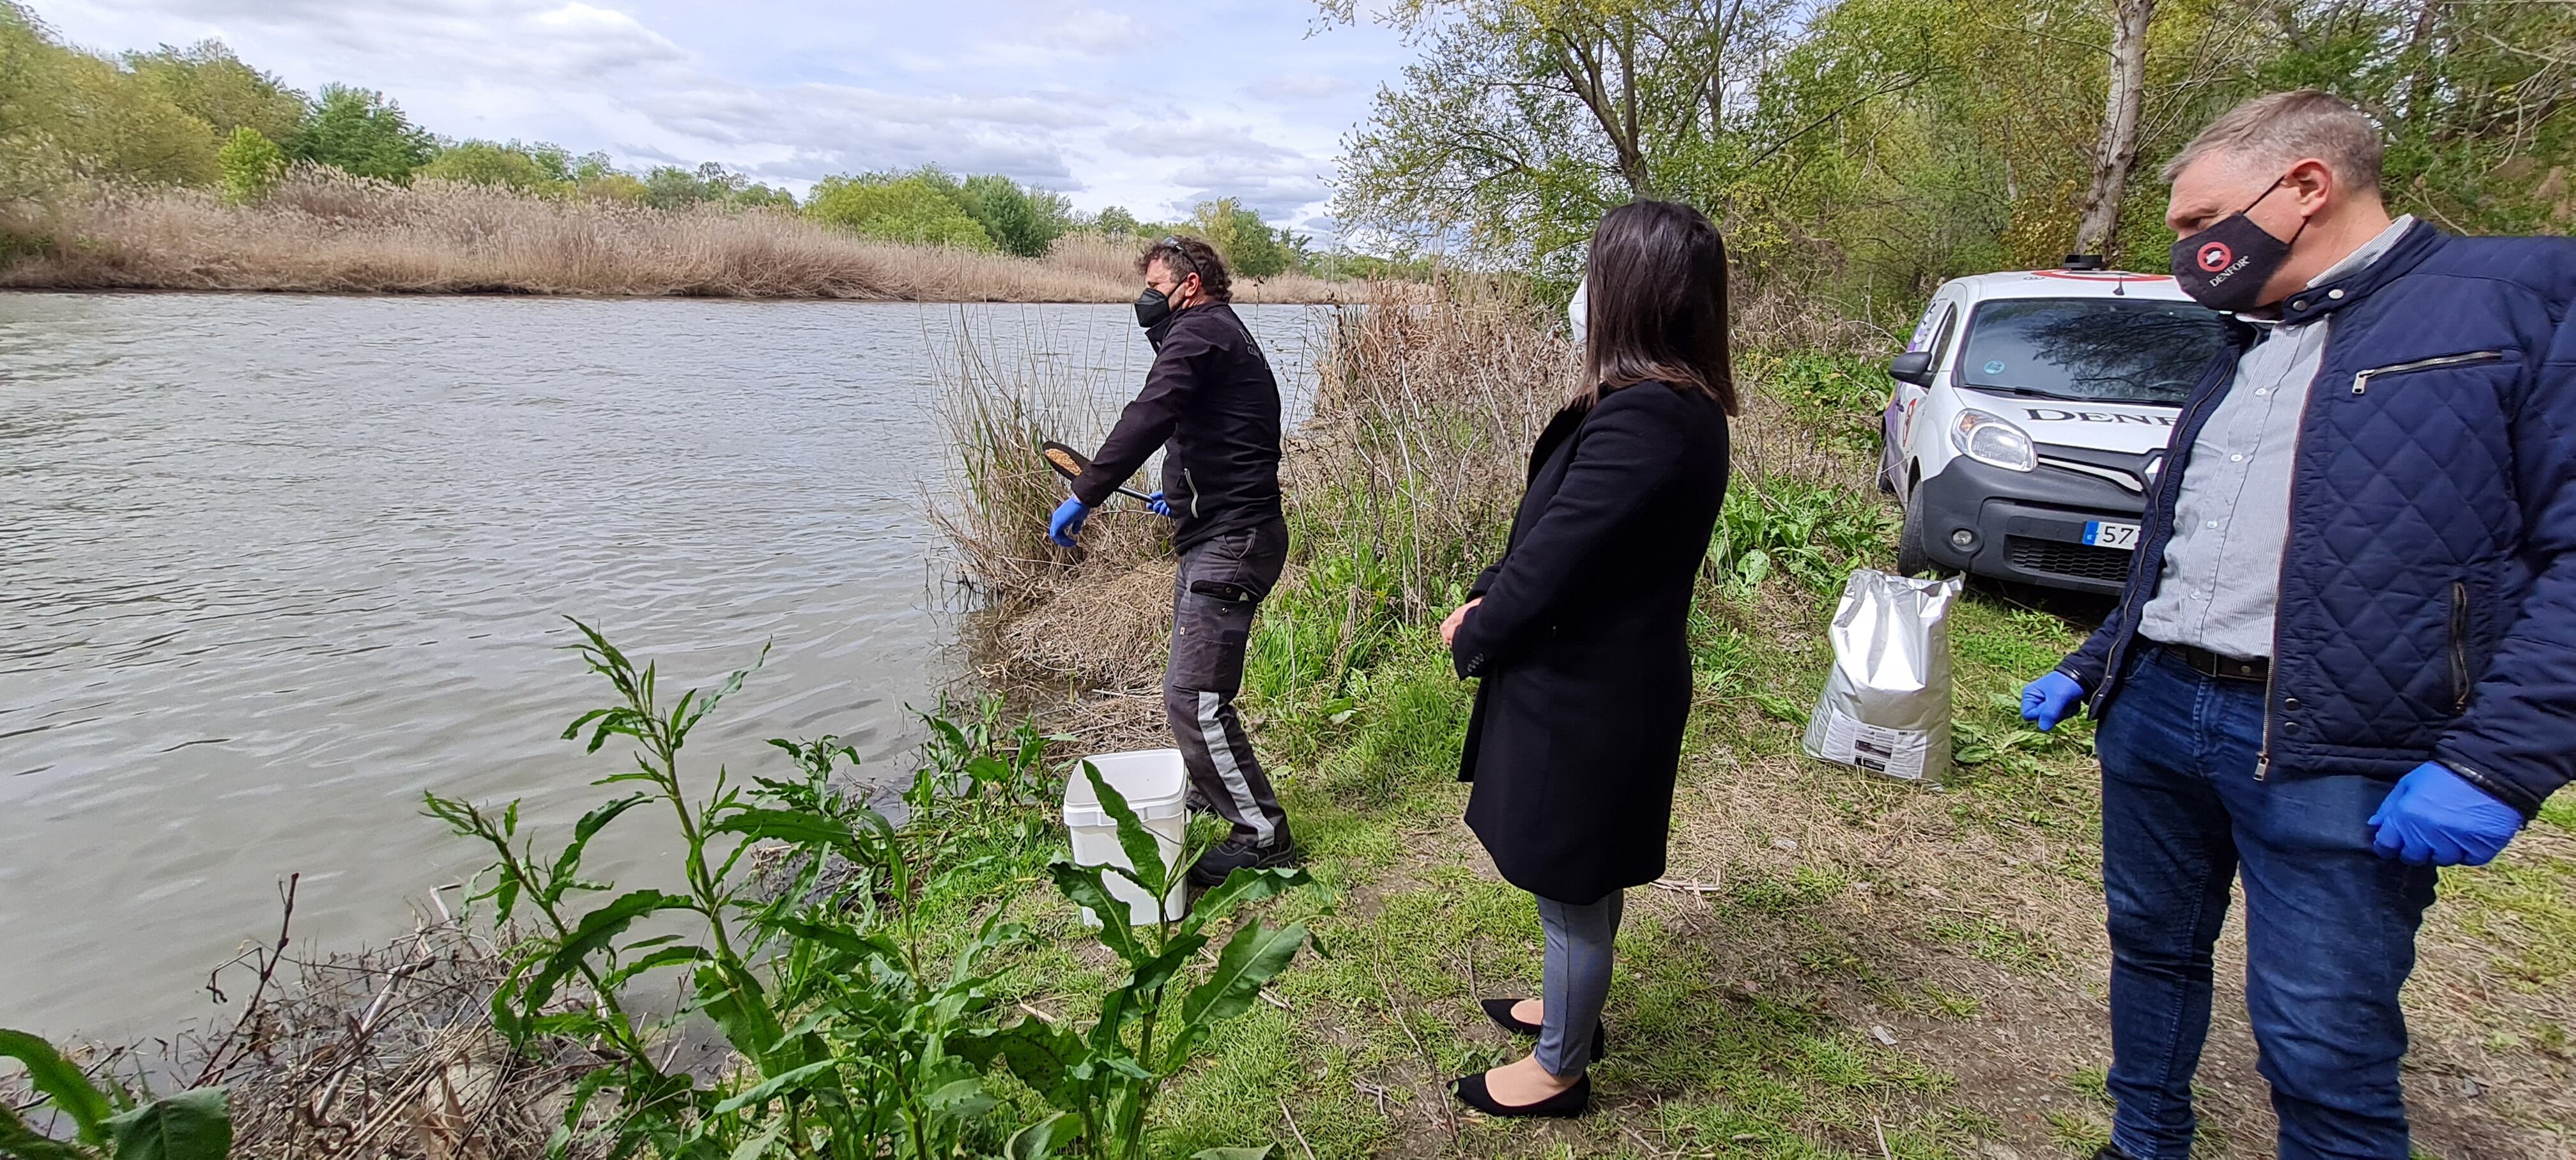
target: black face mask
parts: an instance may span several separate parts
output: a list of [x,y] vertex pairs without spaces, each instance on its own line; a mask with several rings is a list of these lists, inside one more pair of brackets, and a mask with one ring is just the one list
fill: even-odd
[[2282,185],[2279,181],[2243,209],[2201,231],[2178,240],[2171,249],[2170,266],[2183,292],[2214,311],[2243,312],[2259,308],[2264,287],[2286,262],[2299,235],[2304,232],[2305,217],[2289,240],[2277,239],[2248,216],[2248,212]]
[[1170,317],[1173,312],[1168,297],[1163,291],[1149,286],[1139,295],[1134,304],[1138,325],[1148,329],[1155,327]]

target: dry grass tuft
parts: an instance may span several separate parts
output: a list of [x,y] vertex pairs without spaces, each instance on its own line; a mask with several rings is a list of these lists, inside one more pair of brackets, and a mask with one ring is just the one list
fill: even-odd
[[[406,186],[305,167],[290,174],[264,204],[244,208],[201,191],[104,189],[48,206],[25,203],[0,214],[0,234],[51,239],[0,270],[0,287],[97,290],[250,290],[304,292],[491,293],[1008,302],[1124,302],[1134,298],[1136,279],[1106,241],[1076,241],[1061,258],[1035,260],[866,240],[782,212],[709,209],[670,211],[581,200],[551,199],[481,185],[425,180]],[[1251,302],[1330,301],[1350,291],[1306,276],[1244,284],[1238,297]]]

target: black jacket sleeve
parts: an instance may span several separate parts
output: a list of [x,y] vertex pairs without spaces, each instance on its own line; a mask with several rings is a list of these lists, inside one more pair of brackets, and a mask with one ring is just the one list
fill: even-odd
[[1670,387],[1643,384],[1611,393],[1598,404],[1582,432],[1561,482],[1538,517],[1497,568],[1479,606],[1465,617],[1452,643],[1453,660],[1461,678],[1479,675],[1526,644],[1570,594],[1567,589],[1578,572],[1595,561],[1596,547],[1641,510],[1678,466],[1685,447],[1683,426],[1671,412],[1680,405]]
[[1088,506],[1098,507],[1172,437],[1186,403],[1203,387],[1218,347],[1210,338],[1221,331],[1185,318],[1175,322],[1158,353],[1141,393],[1124,408],[1119,420],[1093,459],[1092,468],[1072,483],[1073,494]]

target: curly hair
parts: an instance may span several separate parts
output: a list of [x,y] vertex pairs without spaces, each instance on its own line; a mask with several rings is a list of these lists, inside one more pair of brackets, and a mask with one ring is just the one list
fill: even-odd
[[1135,269],[1139,275],[1145,274],[1152,263],[1164,262],[1176,275],[1198,274],[1203,294],[1213,301],[1231,302],[1231,277],[1223,259],[1207,240],[1192,235],[1170,234],[1150,242],[1136,260]]

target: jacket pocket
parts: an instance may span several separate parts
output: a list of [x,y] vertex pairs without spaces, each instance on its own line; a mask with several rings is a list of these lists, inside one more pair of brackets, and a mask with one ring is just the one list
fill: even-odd
[[2423,371],[2493,363],[2503,361],[2506,355],[2501,350],[2483,350],[2427,358],[2361,370],[2355,374],[2351,388],[2351,395],[2362,396],[2373,382],[2388,377]]
[[2468,657],[2468,638],[2470,622],[2469,593],[2465,582],[2454,581],[2451,590],[2451,605],[2449,625],[2449,655],[2455,713],[2465,711],[2470,695],[2470,677]]

